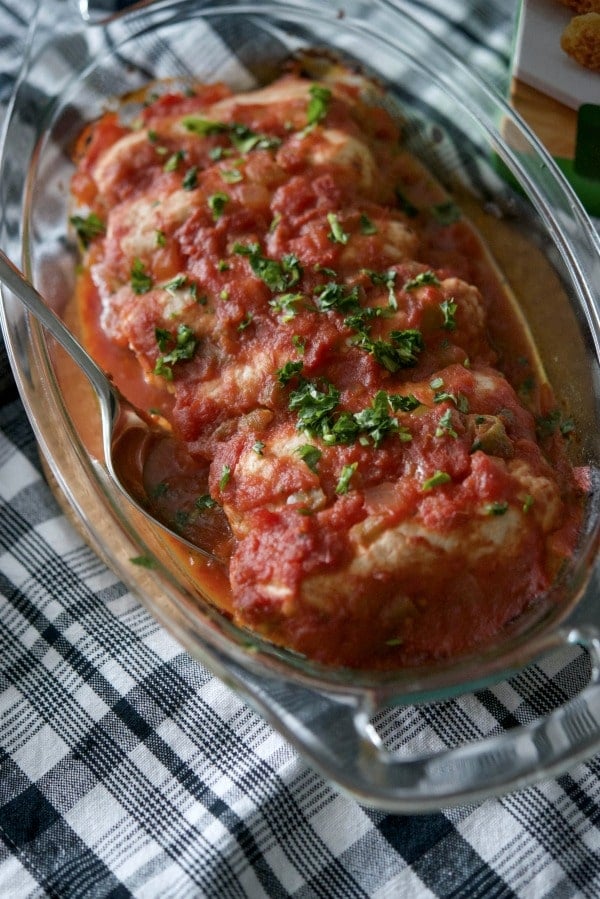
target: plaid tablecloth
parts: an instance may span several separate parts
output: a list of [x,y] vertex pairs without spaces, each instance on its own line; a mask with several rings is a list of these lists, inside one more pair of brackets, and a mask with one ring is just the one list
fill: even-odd
[[[188,656],[85,545],[61,513],[41,473],[35,442],[4,360],[0,357],[0,897],[148,897],[152,899],[293,897],[333,899],[401,897],[594,897],[600,895],[600,759],[596,758],[556,780],[483,804],[412,817],[373,811],[344,797],[312,771],[290,746],[232,692]],[[574,651],[539,664],[508,683],[436,707],[405,710],[401,722],[408,738],[434,748],[530,721],[574,693],[583,678],[580,656]],[[426,0],[407,4],[491,81],[505,88],[516,8],[514,0],[474,3],[467,0]],[[5,0],[0,5],[0,101],[5,105],[17,70],[33,0]]]

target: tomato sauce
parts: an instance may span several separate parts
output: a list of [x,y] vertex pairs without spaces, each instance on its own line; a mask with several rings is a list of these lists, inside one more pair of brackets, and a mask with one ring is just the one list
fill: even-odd
[[489,642],[545,591],[575,546],[581,494],[565,455],[566,424],[559,413],[512,295],[482,240],[451,197],[403,146],[401,125],[386,111],[363,98],[373,87],[333,67],[329,77],[317,82],[294,70],[263,90],[236,96],[223,85],[200,86],[190,95],[169,93],[147,104],[134,126],[124,126],[112,112],[87,128],[77,146],[72,192],[82,214],[75,219],[84,250],[76,300],[83,341],[129,400],[171,423],[175,442],[151,459],[144,472],[149,509],[221,559],[229,578],[220,603],[238,624],[330,666],[389,668],[456,656]]

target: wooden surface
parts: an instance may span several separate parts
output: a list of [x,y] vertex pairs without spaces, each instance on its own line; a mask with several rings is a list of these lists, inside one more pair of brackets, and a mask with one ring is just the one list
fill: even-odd
[[511,103],[515,109],[526,121],[553,156],[558,156],[570,159],[574,159],[577,122],[577,112],[563,104],[519,80],[514,78],[511,87]]

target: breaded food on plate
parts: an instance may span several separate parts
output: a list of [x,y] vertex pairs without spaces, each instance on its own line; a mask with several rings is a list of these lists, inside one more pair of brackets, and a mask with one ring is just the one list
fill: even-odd
[[561,39],[561,49],[579,64],[591,70],[600,72],[600,12],[589,12],[584,15],[574,16],[563,32]]
[[600,0],[559,0],[562,4],[572,10],[578,15],[582,15],[591,12],[596,12],[600,13]]

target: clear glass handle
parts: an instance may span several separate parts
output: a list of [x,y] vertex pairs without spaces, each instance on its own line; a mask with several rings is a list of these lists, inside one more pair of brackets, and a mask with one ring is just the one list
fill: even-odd
[[362,702],[316,691],[280,680],[254,676],[229,664],[224,677],[236,690],[245,692],[247,700],[288,739],[319,772],[360,803],[396,813],[420,813],[460,804],[471,803],[527,786],[540,780],[554,777],[594,754],[600,747],[600,635],[594,630],[574,629],[556,633],[544,650],[553,651],[565,645],[579,644],[589,653],[591,665],[590,683],[575,698],[531,724],[474,742],[428,754],[410,755],[386,750],[371,723],[372,716],[379,709],[367,699]]

